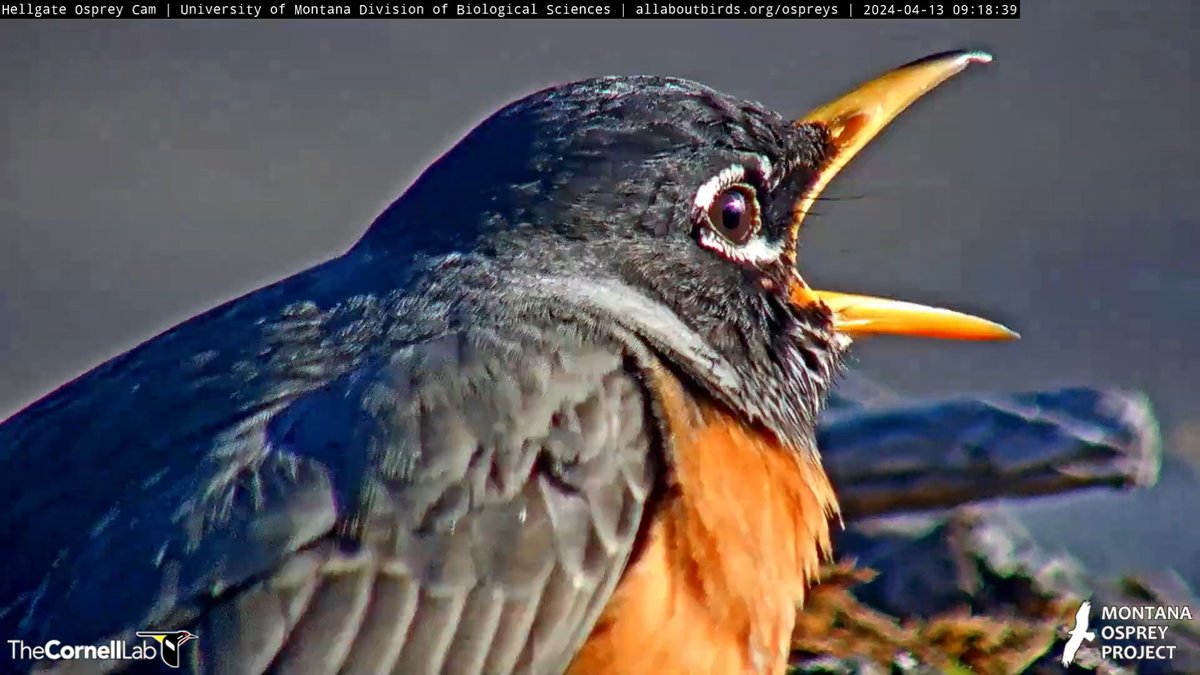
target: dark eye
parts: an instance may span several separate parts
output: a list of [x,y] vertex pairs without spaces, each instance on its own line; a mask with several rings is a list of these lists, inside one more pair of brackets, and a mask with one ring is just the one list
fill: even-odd
[[759,207],[754,191],[748,186],[737,185],[727,188],[717,195],[708,210],[707,215],[710,227],[735,244],[744,244],[754,235],[759,226]]

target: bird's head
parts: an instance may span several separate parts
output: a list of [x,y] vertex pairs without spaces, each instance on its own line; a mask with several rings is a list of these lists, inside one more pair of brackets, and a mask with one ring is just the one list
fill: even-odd
[[815,417],[852,337],[879,333],[979,339],[1012,338],[1009,330],[983,319],[919,305],[812,289],[796,265],[798,238],[805,215],[829,180],[888,122],[917,98],[970,64],[990,58],[974,51],[937,55],[900,67],[795,121],[687,80],[658,77],[609,77],[573,83],[532,94],[489,117],[435,163],[370,228],[359,248],[454,265],[486,267],[504,277],[491,290],[522,302],[543,299],[620,328],[731,407],[785,439],[808,446]]

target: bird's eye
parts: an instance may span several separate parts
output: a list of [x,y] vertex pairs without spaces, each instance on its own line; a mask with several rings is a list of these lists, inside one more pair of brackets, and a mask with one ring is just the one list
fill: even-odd
[[744,244],[757,232],[760,222],[759,206],[754,190],[748,186],[737,185],[727,188],[717,195],[708,209],[707,216],[710,227],[735,244]]

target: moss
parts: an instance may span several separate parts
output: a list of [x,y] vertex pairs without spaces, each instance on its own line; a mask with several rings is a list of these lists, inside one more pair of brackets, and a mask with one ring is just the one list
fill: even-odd
[[793,637],[794,673],[979,673],[1004,675],[1023,672],[1055,646],[1060,628],[1067,624],[1078,604],[1070,598],[1046,603],[1024,615],[971,615],[965,608],[926,619],[899,619],[861,603],[851,589],[876,577],[874,571],[845,564],[827,566],[807,598]]

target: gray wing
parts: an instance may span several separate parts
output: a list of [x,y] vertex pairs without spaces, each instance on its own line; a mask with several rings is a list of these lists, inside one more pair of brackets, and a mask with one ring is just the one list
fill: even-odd
[[215,663],[257,671],[270,665],[287,672],[407,673],[559,672],[593,625],[629,555],[650,482],[650,445],[641,390],[615,353],[601,351],[538,355],[522,353],[504,359],[475,353],[458,337],[406,352],[371,377],[355,378],[303,402],[278,420],[272,432],[294,453],[332,458],[365,453],[366,471],[348,467],[338,495],[356,506],[341,538],[330,538],[287,560],[274,576],[238,595],[207,616],[199,631]]
[[[401,350],[386,362],[365,365],[223,435],[222,442],[184,479],[139,491],[142,497],[115,508],[47,574],[22,622],[23,636],[47,638],[66,632],[97,642],[111,635],[80,633],[79,625],[107,595],[137,592],[142,602],[114,602],[122,635],[141,629],[186,627],[200,637],[183,648],[195,671],[228,673],[554,673],[565,667],[598,616],[629,556],[653,476],[652,438],[644,394],[618,352],[572,344],[478,346],[479,340],[456,335]],[[132,579],[142,587],[123,591]]]

